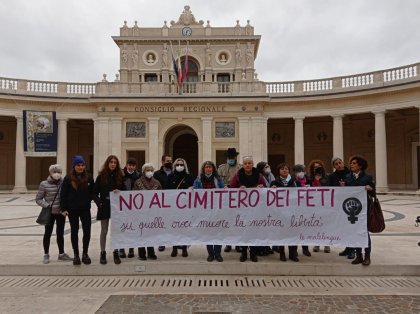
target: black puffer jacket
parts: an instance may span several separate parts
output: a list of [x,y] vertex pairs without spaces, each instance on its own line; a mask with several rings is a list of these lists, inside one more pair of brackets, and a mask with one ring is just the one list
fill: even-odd
[[187,174],[184,169],[184,171],[182,172],[174,172],[169,175],[168,178],[167,185],[166,183],[165,189],[186,189],[193,186],[194,180],[194,179],[191,174]]

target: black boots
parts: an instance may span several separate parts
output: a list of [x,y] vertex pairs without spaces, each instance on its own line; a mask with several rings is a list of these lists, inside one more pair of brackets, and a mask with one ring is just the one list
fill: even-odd
[[125,249],[119,249],[119,257],[122,258],[126,258],[126,254]]
[[144,247],[140,247],[139,249],[138,247],[138,257],[139,255],[138,259],[141,260],[147,260],[146,253],[146,249]]
[[356,258],[351,262],[354,266],[355,265],[363,263],[364,259],[363,261],[363,257],[362,253],[357,253]]
[[366,254],[365,253],[365,257],[362,263],[363,266],[369,266],[371,263],[370,256]]
[[182,246],[182,257],[188,257],[188,255],[187,246]]
[[280,260],[284,262],[288,261],[287,260],[285,252],[285,250],[284,246],[279,246],[279,250],[278,248],[280,255]]
[[133,258],[134,256],[134,248],[129,248],[129,251],[127,257],[129,258]]
[[106,253],[106,251],[102,251],[100,254],[100,264],[104,265],[107,264]]
[[302,246],[302,249],[303,255],[308,256],[308,257],[312,255],[311,254],[309,250],[308,246]]
[[89,256],[88,257],[88,253],[83,253],[82,256],[82,262],[86,265],[87,265],[91,264],[91,260]]
[[73,266],[74,265],[81,265],[81,261],[80,259],[79,252],[78,250],[74,250]]
[[121,260],[120,259],[118,250],[114,250],[113,253],[113,259],[115,264],[117,265],[121,263]]

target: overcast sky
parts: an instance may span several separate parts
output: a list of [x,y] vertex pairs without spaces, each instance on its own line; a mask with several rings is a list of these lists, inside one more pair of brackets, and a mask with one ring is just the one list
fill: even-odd
[[35,0],[0,1],[0,77],[56,81],[85,82],[96,82],[102,80],[102,73],[107,73],[109,79],[113,79],[119,68],[119,51],[111,36],[119,35],[119,29],[126,19],[130,28],[136,19],[140,27],[161,27],[164,21],[178,20],[184,5],[189,4],[196,20],[209,20],[213,27],[235,26],[237,18],[244,27],[248,18],[255,29],[255,33],[262,36],[255,67],[260,79],[266,81],[282,81],[323,78],[378,70],[420,62],[420,0],[248,0],[147,0]]

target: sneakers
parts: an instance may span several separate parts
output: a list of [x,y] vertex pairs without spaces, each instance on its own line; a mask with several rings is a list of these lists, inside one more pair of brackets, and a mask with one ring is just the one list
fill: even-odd
[[106,251],[102,251],[100,254],[100,264],[104,265],[107,264]]
[[49,254],[45,254],[43,257],[43,264],[48,264],[49,262],[49,256],[50,258]]
[[83,253],[82,258],[82,262],[86,265],[87,265],[91,264],[91,260],[87,253]]
[[58,255],[58,260],[61,261],[71,261],[74,259],[72,258],[68,255],[69,254],[63,253]]

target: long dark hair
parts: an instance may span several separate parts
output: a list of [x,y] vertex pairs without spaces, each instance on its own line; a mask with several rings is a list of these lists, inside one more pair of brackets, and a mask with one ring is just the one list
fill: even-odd
[[[89,177],[85,167],[84,171],[80,174],[77,174],[75,170],[75,167],[73,167],[70,174],[71,184],[73,188],[77,191],[80,185],[81,190],[83,191],[87,191],[88,185],[88,179]],[[79,181],[78,176],[80,176],[80,180]]]
[[215,163],[211,161],[205,161],[202,165],[201,167],[200,178],[203,179],[205,178],[205,170],[204,170],[206,165],[208,165],[212,166],[212,175],[216,178],[218,179],[219,177]]
[[115,177],[116,181],[116,185],[118,186],[122,184],[123,176],[123,172],[120,165],[119,159],[114,155],[109,155],[103,165],[99,174],[101,184],[105,186],[105,185],[109,184],[110,178],[112,172],[109,168],[109,164],[112,159],[115,159],[117,163],[115,170],[114,170],[116,175]]

